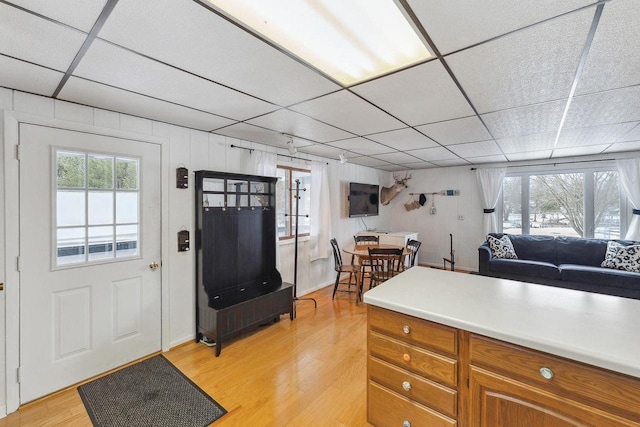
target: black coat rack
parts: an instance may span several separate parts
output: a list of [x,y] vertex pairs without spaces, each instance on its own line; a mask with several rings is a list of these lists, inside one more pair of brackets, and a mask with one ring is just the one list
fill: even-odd
[[[296,184],[295,191],[296,206],[295,215],[295,219],[294,262],[294,279],[293,283],[294,315],[295,318],[295,303],[298,301],[306,300],[314,302],[314,308],[317,308],[317,301],[313,298],[297,298],[297,280],[298,258],[298,238],[299,208],[299,202],[300,198],[299,194],[300,190],[300,180],[296,178],[295,183]],[[293,188],[289,188],[290,191],[294,190]],[[303,215],[303,216],[308,218],[308,215]],[[302,191],[306,191],[305,187]]]

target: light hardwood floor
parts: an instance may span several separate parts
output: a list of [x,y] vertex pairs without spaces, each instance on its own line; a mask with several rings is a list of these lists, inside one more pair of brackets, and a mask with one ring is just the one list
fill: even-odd
[[[355,305],[355,294],[338,293],[335,300],[331,300],[332,285],[306,296],[316,298],[319,308],[313,309],[313,302],[300,300],[297,304],[297,318],[291,322],[288,316],[280,316],[282,321],[246,334],[225,345],[219,358],[215,358],[214,349],[190,341],[163,354],[180,370],[225,408],[229,412],[213,425],[217,427],[236,426],[370,426],[366,421],[366,304]],[[90,421],[76,388],[66,390],[24,406],[0,421],[0,426],[91,426]]]

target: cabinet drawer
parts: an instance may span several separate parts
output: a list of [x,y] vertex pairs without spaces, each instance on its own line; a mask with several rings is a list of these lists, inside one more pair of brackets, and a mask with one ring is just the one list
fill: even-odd
[[374,381],[406,397],[438,411],[448,416],[455,418],[457,414],[457,392],[451,389],[413,374],[374,357],[369,357],[368,364],[368,371],[369,379]]
[[[488,368],[492,371],[504,374],[553,393],[570,399],[586,403],[591,406],[624,416],[640,423],[640,409],[637,404],[640,400],[640,380],[627,376],[540,352],[497,341],[472,334],[470,342],[471,365]],[[554,375],[548,380],[542,376],[541,368],[547,368]]]
[[385,388],[370,381],[368,384],[368,422],[376,426],[409,426],[450,427],[458,425],[456,421],[401,396]]
[[447,353],[453,355],[457,355],[457,333],[456,329],[410,316],[372,306],[368,306],[369,313],[368,314],[369,328],[382,332],[387,335],[424,347]]
[[418,347],[387,337],[375,332],[370,332],[368,341],[369,349],[369,354],[404,369],[439,382],[452,387],[456,387],[457,383],[457,362],[454,360]]

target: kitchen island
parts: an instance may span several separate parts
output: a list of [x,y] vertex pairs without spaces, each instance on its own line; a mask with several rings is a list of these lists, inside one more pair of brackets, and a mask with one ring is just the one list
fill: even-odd
[[605,426],[640,425],[640,301],[636,300],[420,267],[414,267],[365,294],[364,301],[369,304],[368,345],[368,418],[373,425],[484,426],[565,426],[582,425]]

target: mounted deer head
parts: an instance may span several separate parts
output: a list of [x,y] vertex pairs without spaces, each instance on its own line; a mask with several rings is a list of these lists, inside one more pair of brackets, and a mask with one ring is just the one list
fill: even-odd
[[393,175],[395,183],[392,187],[382,187],[380,194],[380,198],[382,205],[388,205],[391,200],[405,188],[407,188],[406,182],[411,178],[411,174],[407,173],[404,178],[400,178],[394,173]]

